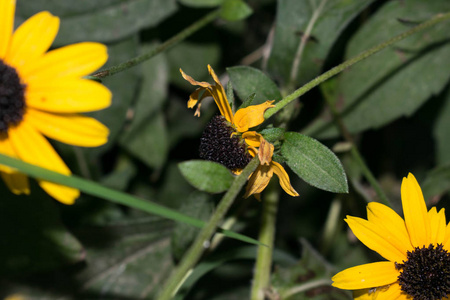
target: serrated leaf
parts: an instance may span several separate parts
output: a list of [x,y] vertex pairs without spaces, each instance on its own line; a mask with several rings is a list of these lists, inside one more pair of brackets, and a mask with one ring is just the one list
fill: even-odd
[[[319,16],[312,29],[311,34],[312,38],[306,43],[295,83],[297,85],[302,84],[316,77],[322,70],[325,61],[332,47],[338,38],[351,21],[365,8],[374,0],[334,0],[326,2]],[[314,13],[320,5],[321,0],[279,0],[277,6],[276,25],[272,51],[268,63],[268,70],[272,77],[285,84],[290,82],[291,71],[296,53],[301,39]]]
[[[372,128],[378,128],[402,116],[410,116],[424,103],[432,96],[441,92],[450,78],[450,69],[441,64],[450,56],[450,50],[448,22],[441,22],[428,29],[421,31],[367,59],[353,66],[348,72],[344,72],[338,81],[338,97],[344,123],[350,132],[355,133]],[[440,0],[425,3],[419,0],[412,0],[406,5],[396,2],[388,2],[357,32],[350,42],[347,48],[346,58],[353,57],[358,54],[409,29],[399,18],[415,21],[419,23],[428,19],[441,12],[450,10],[450,1]],[[338,136],[338,130],[334,125],[321,120],[308,129],[306,133],[322,138]]]
[[[17,8],[20,23],[30,15],[43,10],[48,10],[54,14],[63,13],[59,32],[53,46],[59,46],[76,42],[89,41],[106,42],[117,41],[128,37],[136,33],[140,30],[151,26],[155,26],[177,10],[175,0],[144,0],[100,1],[77,1],[76,6],[73,2],[67,1],[37,1],[18,1],[24,5]],[[75,6],[79,7],[75,10],[72,8]],[[53,6],[55,6],[55,11],[52,10]]]
[[[143,79],[141,85],[141,89],[136,103],[133,108],[134,115],[131,124],[126,128],[121,136],[120,141],[121,146],[152,168],[161,168],[165,163],[168,152],[168,136],[166,124],[162,109],[162,105],[166,99],[168,87],[168,69],[167,62],[164,55],[159,55],[142,65],[143,73]],[[141,48],[141,53],[146,53],[152,49],[155,45],[147,45]]]
[[191,160],[179,164],[179,168],[182,174],[188,182],[199,190],[211,193],[220,193],[226,191],[230,187],[232,182],[234,178],[230,171],[224,166],[214,162],[199,160]]
[[256,94],[254,100],[252,101],[252,105],[260,104],[268,100],[280,100],[282,97],[277,85],[263,72],[255,68],[246,66],[237,66],[235,67],[227,68],[227,71],[233,84],[233,86],[241,100],[245,100],[250,95],[254,93]]
[[240,0],[224,0],[223,4],[222,4],[220,16],[224,19],[228,21],[238,21],[244,19],[250,15],[251,15],[253,11],[244,1]]
[[348,187],[346,175],[341,163],[334,153],[318,141],[310,137],[294,132],[286,132],[285,139],[281,148],[281,152],[289,167],[301,178],[308,183],[318,188],[328,191],[338,193],[348,193]]

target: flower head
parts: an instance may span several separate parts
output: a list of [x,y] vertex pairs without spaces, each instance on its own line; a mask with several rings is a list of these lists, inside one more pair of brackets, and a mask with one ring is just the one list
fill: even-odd
[[202,100],[207,97],[213,97],[219,109],[221,116],[214,117],[207,127],[202,136],[200,148],[200,157],[209,160],[220,163],[232,170],[235,174],[239,174],[252,158],[258,155],[260,160],[260,164],[250,177],[245,196],[247,197],[253,194],[257,195],[265,189],[274,173],[279,177],[282,188],[289,194],[293,196],[298,196],[298,194],[293,188],[290,183],[289,176],[280,164],[272,160],[274,150],[274,146],[268,142],[258,133],[248,129],[258,126],[264,122],[264,112],[269,108],[274,106],[272,101],[267,101],[258,105],[253,105],[237,110],[234,114],[229,103],[224,89],[212,67],[208,64],[208,70],[215,83],[201,82],[195,80],[180,69],[183,78],[193,85],[200,86],[190,96],[188,103],[188,108],[193,108],[197,105],[194,116],[200,116],[200,109]]
[[333,286],[343,289],[355,290],[355,299],[410,299],[414,300],[423,299],[446,299],[450,292],[450,231],[446,223],[444,208],[438,212],[434,206],[428,211],[419,185],[413,175],[409,174],[402,182],[401,191],[404,221],[400,216],[387,206],[374,202],[369,203],[367,209],[367,220],[347,215],[346,221],[356,237],[368,247],[377,252],[387,260],[358,266],[344,270],[333,277]]
[[[103,44],[87,42],[71,45],[47,52],[57,34],[59,27],[59,18],[45,11],[31,17],[13,32],[15,0],[1,0],[0,5],[0,153],[8,155],[38,166],[67,175],[71,172],[44,136],[72,145],[88,147],[103,145],[107,140],[109,129],[94,119],[78,114],[102,109],[109,106],[111,101],[111,92],[99,83],[81,78],[100,68],[107,60],[106,48]],[[0,165],[0,173],[4,181],[11,191],[17,194],[29,193],[28,177],[9,167]],[[72,204],[79,195],[78,190],[39,179],[39,184],[46,192],[59,201],[66,204]]]

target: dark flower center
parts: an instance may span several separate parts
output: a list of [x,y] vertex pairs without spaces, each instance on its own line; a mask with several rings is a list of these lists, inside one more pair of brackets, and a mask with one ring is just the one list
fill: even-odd
[[200,153],[200,158],[222,164],[231,170],[242,169],[249,163],[252,158],[247,151],[245,143],[239,136],[235,135],[231,136],[234,130],[227,122],[223,116],[215,116],[209,123],[202,134],[199,151]]
[[398,277],[398,281],[402,291],[411,297],[407,299],[420,300],[428,300],[441,299],[450,294],[450,255],[447,250],[443,249],[443,245],[439,244],[435,247],[431,243],[428,247],[416,248],[411,252],[407,251],[407,260],[402,263],[396,263],[396,268],[401,271]]
[[7,133],[9,127],[16,125],[22,120],[25,107],[25,100],[24,96],[25,90],[25,85],[21,83],[20,79],[15,69],[7,65],[0,58],[0,133]]

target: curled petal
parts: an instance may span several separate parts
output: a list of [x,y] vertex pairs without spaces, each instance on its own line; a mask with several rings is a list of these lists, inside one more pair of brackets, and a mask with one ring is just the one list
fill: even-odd
[[246,198],[254,194],[258,194],[260,193],[265,189],[273,175],[273,170],[268,166],[264,165],[260,165],[252,174],[246,187],[246,192],[244,196]]
[[264,122],[264,112],[269,108],[275,106],[271,104],[275,101],[267,101],[264,103],[257,105],[252,105],[245,108],[240,109],[235,113],[234,118],[234,122],[236,129],[240,132],[244,132],[253,127],[259,125]]
[[281,186],[285,192],[292,196],[299,196],[295,189],[291,186],[289,177],[287,173],[282,166],[278,163],[274,161],[271,161],[270,166],[274,173],[278,176],[280,183]]
[[180,71],[181,73],[183,78],[188,81],[191,85],[196,85],[200,86],[204,88],[210,88],[211,86],[211,84],[207,82],[200,82],[195,80],[190,76],[184,73],[180,67]]
[[270,165],[271,161],[272,163],[272,158],[274,150],[274,146],[263,138],[261,138],[261,143],[259,148],[258,155],[260,162],[260,164],[265,165]]
[[216,84],[213,86],[211,86],[211,93],[220,111],[221,115],[225,117],[227,121],[234,124],[234,121],[233,114],[224,89],[219,79],[210,65],[208,65],[208,69],[210,74],[213,78]]
[[388,262],[384,261],[382,262],[378,262],[361,265],[346,269],[332,277],[333,282],[332,285],[341,289],[355,290],[360,289],[379,287],[391,284],[396,282],[399,272],[396,268],[394,262]]

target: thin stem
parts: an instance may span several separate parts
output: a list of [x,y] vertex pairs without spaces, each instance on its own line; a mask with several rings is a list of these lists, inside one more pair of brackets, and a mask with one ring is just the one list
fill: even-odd
[[416,26],[409,30],[390,39],[389,40],[371,48],[333,68],[312,80],[301,87],[278,102],[274,107],[267,110],[264,115],[264,119],[268,119],[287,105],[294,100],[325,81],[356,63],[369,57],[374,54],[395,43],[411,35],[450,18],[450,12],[443,14],[439,14],[427,21]]
[[297,77],[303,54],[306,45],[311,35],[312,30],[325,5],[328,0],[322,0],[318,7],[314,9],[313,13],[309,22],[302,36],[296,53],[294,58],[290,76],[290,81],[288,86],[292,88],[295,86],[295,82]]
[[180,263],[168,279],[159,296],[157,299],[162,300],[169,300],[176,294],[177,290],[186,278],[188,273],[195,265],[199,260],[202,255],[204,250],[209,247],[211,236],[215,233],[219,223],[227,212],[229,208],[252,172],[255,170],[259,163],[258,157],[255,157],[244,169],[240,175],[234,180],[231,186],[218,205],[214,213],[206,225],[204,226],[187,252],[183,257]]
[[216,10],[206,15],[201,19],[192,24],[171,38],[147,53],[141,55],[122,63],[100,71],[92,75],[98,78],[102,78],[110,76],[122,71],[126,70],[142,62],[147,60],[168,49],[185,39],[197,31],[217,18],[220,14],[220,10]]
[[299,293],[307,291],[311,289],[316,288],[322,286],[330,286],[332,282],[330,279],[319,279],[307,283],[295,286],[291,288],[282,294],[282,297],[279,299],[287,299],[292,296]]
[[270,184],[263,200],[263,209],[261,219],[261,224],[259,236],[259,241],[266,246],[258,246],[256,265],[253,279],[253,283],[251,293],[251,300],[265,300],[265,291],[269,288],[272,263],[272,258],[276,224],[276,219],[279,197],[279,192],[277,188],[274,184]]

